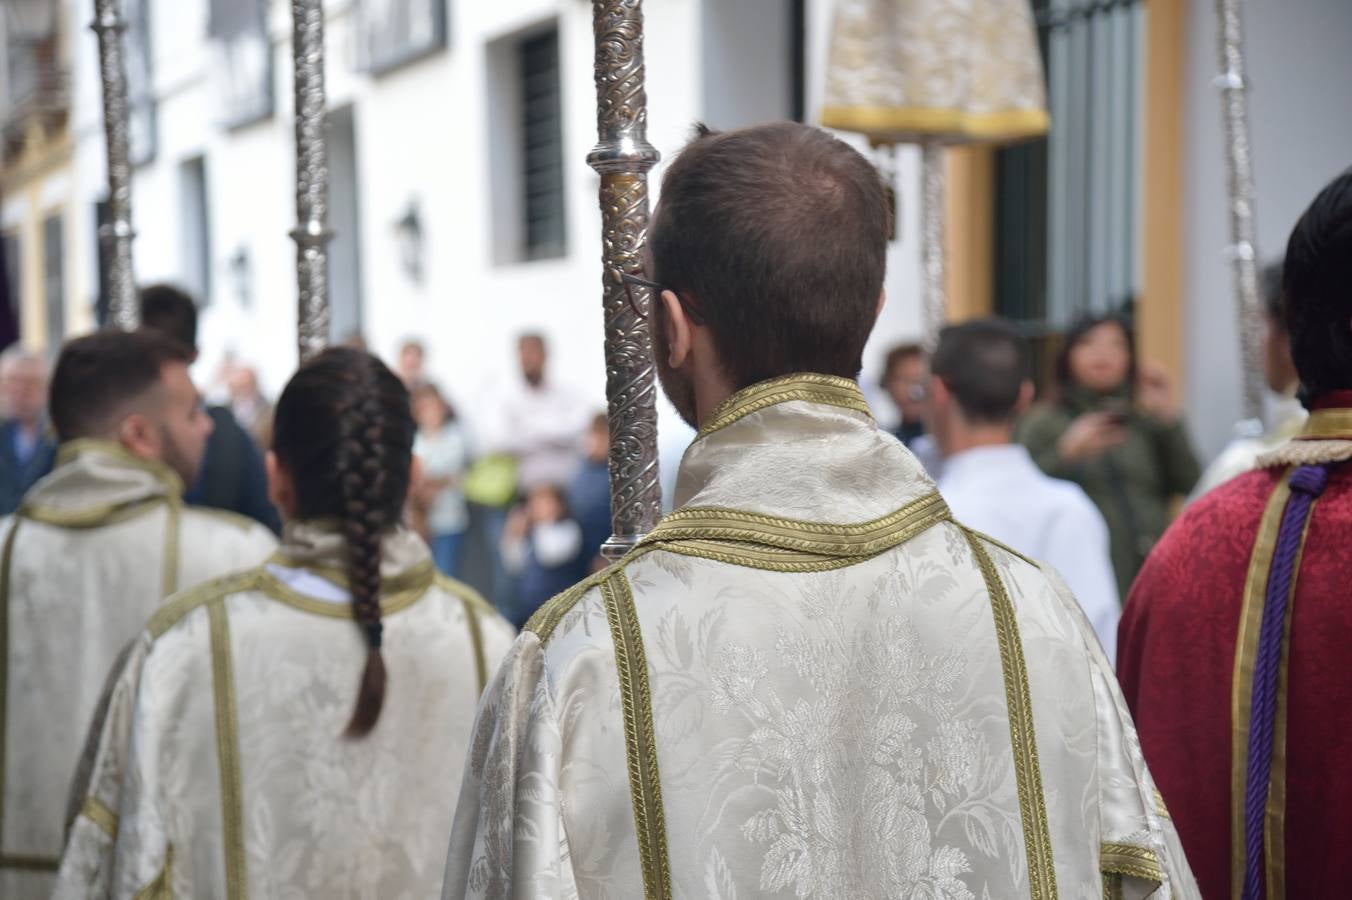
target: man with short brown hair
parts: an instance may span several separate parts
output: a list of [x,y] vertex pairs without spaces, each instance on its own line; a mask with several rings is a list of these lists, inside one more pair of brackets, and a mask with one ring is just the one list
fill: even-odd
[[181,493],[200,468],[211,424],[188,373],[188,350],[159,333],[105,331],[68,342],[51,379],[50,416],[61,442],[56,469],[28,492],[15,516],[0,520],[0,609],[6,640],[0,651],[5,676],[0,679],[0,785],[0,898],[23,900],[49,896],[65,829],[67,791],[100,690],[115,659],[168,594],[229,571],[260,563],[275,545],[269,531],[234,514],[184,507]]
[[958,525],[912,455],[873,421],[855,378],[881,302],[889,212],[878,173],[861,154],[819,129],[785,122],[697,137],[668,168],[650,230],[648,274],[621,276],[633,289],[652,291],[653,349],[664,392],[700,434],[683,459],[674,510],[628,557],[545,604],[530,621],[483,698],[453,832],[444,897],[1038,897],[1069,896],[1195,896],[1190,875],[1134,743],[1134,729],[1090,626],[1059,578],[1007,548]]

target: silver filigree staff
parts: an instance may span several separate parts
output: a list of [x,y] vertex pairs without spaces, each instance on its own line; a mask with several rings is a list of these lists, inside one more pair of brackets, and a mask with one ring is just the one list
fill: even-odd
[[107,273],[108,306],[110,323],[124,330],[136,329],[139,322],[139,307],[132,262],[131,244],[134,237],[131,214],[131,174],[127,80],[122,38],[126,26],[120,15],[120,0],[95,0],[95,17],[91,27],[98,36],[107,168],[109,222],[100,228],[99,236],[106,249],[109,262]]
[[1247,419],[1261,422],[1264,416],[1262,358],[1262,318],[1257,279],[1257,254],[1254,218],[1252,159],[1249,138],[1246,84],[1242,43],[1243,31],[1239,0],[1216,0],[1221,71],[1215,82],[1221,92],[1227,147],[1228,186],[1232,243],[1227,249],[1234,268],[1241,342],[1244,412]]
[[[637,272],[645,240],[648,217],[647,173],[660,157],[647,141],[641,0],[593,0],[599,143],[588,156],[588,164],[599,173],[603,237],[603,297],[610,437],[609,467],[613,534],[601,550],[608,559],[618,559],[655,525],[661,513],[661,492],[658,472],[654,366],[647,320],[636,317],[628,306],[624,287],[613,277],[615,272]],[[651,309],[652,297],[642,297],[643,309]]]
[[927,350],[933,352],[946,317],[946,281],[947,259],[946,234],[946,180],[944,146],[940,141],[930,140],[922,143],[922,258],[925,340]]
[[297,245],[299,355],[302,363],[321,352],[329,344],[330,314],[328,290],[327,245],[333,234],[327,227],[328,193],[328,173],[326,153],[326,100],[324,78],[324,24],[322,0],[292,0],[296,157],[296,192],[297,226],[290,234]]

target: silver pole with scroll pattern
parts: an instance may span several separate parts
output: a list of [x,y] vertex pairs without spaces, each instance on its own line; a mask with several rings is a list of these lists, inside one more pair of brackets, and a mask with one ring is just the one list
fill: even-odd
[[935,348],[947,315],[946,292],[947,264],[946,229],[946,189],[945,150],[942,142],[931,140],[922,143],[922,192],[921,215],[925,346],[931,353]]
[[114,326],[126,330],[136,329],[139,321],[139,305],[132,262],[131,173],[127,79],[122,39],[126,26],[120,14],[120,0],[95,0],[95,17],[91,27],[98,36],[106,150],[109,222],[100,228],[99,237],[105,246],[109,262],[107,280],[109,318]]
[[1227,162],[1231,241],[1228,252],[1233,264],[1238,304],[1243,372],[1244,415],[1248,420],[1261,423],[1264,413],[1264,394],[1262,352],[1262,315],[1257,278],[1257,257],[1251,148],[1249,140],[1247,94],[1243,49],[1243,27],[1239,0],[1216,0],[1221,70],[1215,81],[1221,92],[1227,147]]
[[[603,237],[603,298],[610,437],[609,469],[613,534],[601,550],[608,560],[618,559],[656,525],[662,509],[657,455],[656,382],[648,320],[636,317],[628,306],[624,287],[615,276],[618,272],[637,273],[648,224],[647,173],[660,157],[646,139],[646,101],[641,0],[593,0],[595,51],[594,75],[597,89],[599,142],[586,159],[599,174]],[[644,291],[643,308],[652,309],[652,298]]]
[[329,342],[330,328],[327,258],[327,244],[333,235],[327,226],[328,196],[328,171],[326,151],[326,100],[324,78],[324,23],[323,0],[291,0],[293,25],[294,94],[295,98],[294,121],[296,144],[296,192],[297,224],[291,235],[297,246],[299,356],[302,363],[323,351]]

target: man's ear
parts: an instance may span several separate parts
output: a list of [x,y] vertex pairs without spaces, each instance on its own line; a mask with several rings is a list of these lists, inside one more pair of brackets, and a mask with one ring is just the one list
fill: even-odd
[[265,454],[265,463],[268,485],[268,496],[270,501],[285,521],[296,517],[296,501],[294,483],[290,473],[280,462],[275,452],[269,449]]
[[875,313],[875,322],[880,316],[886,304],[886,293],[884,288],[880,293],[877,303]]
[[667,341],[667,348],[656,348],[656,352],[665,352],[668,356],[668,366],[673,369],[679,369],[689,358],[694,341],[693,325],[675,292],[666,289],[660,296],[660,314],[664,316],[664,331]]
[[122,420],[117,429],[117,440],[127,450],[140,459],[155,461],[160,460],[162,453],[161,438],[160,433],[147,416],[141,413],[132,413]]
[[951,392],[939,376],[931,374],[929,378],[929,392],[931,408],[936,411],[942,409],[946,410],[951,402],[952,398]]
[[1030,379],[1024,379],[1020,386],[1018,398],[1015,409],[1015,416],[1021,416],[1031,406],[1035,398],[1035,387],[1033,383]]

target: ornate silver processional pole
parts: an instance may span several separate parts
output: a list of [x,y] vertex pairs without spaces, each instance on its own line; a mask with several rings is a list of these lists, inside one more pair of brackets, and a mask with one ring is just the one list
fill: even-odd
[[1257,278],[1257,255],[1254,218],[1252,159],[1249,137],[1242,20],[1239,0],[1216,0],[1221,70],[1215,81],[1221,92],[1227,147],[1227,162],[1231,236],[1232,241],[1228,249],[1234,268],[1240,328],[1244,394],[1244,417],[1260,424],[1264,418],[1262,359],[1262,317]]
[[106,249],[109,265],[107,273],[108,309],[111,325],[126,330],[136,329],[139,321],[139,307],[132,262],[131,246],[134,235],[131,214],[131,174],[127,80],[122,38],[126,25],[120,16],[120,0],[95,0],[95,17],[91,27],[98,36],[102,89],[108,189],[108,223],[100,228],[99,236]]
[[[593,0],[599,143],[588,156],[588,164],[599,173],[603,236],[603,298],[610,437],[609,469],[613,534],[601,550],[608,560],[618,559],[654,527],[660,515],[661,497],[657,454],[656,381],[648,323],[630,311],[624,286],[615,277],[615,272],[636,273],[640,268],[640,253],[645,243],[648,218],[647,173],[660,157],[646,139],[646,101],[641,0]],[[653,310],[653,299],[643,290],[642,309]]]
[[934,351],[947,315],[947,283],[946,205],[947,192],[944,145],[939,140],[928,140],[922,143],[922,195],[921,214],[925,345],[929,353]]
[[328,173],[326,151],[326,99],[324,79],[324,27],[323,0],[291,0],[293,24],[294,94],[295,98],[294,121],[296,144],[296,203],[298,224],[290,234],[297,245],[299,356],[302,363],[323,351],[329,342],[330,328],[327,258],[327,244],[333,235],[327,226],[328,194]]

